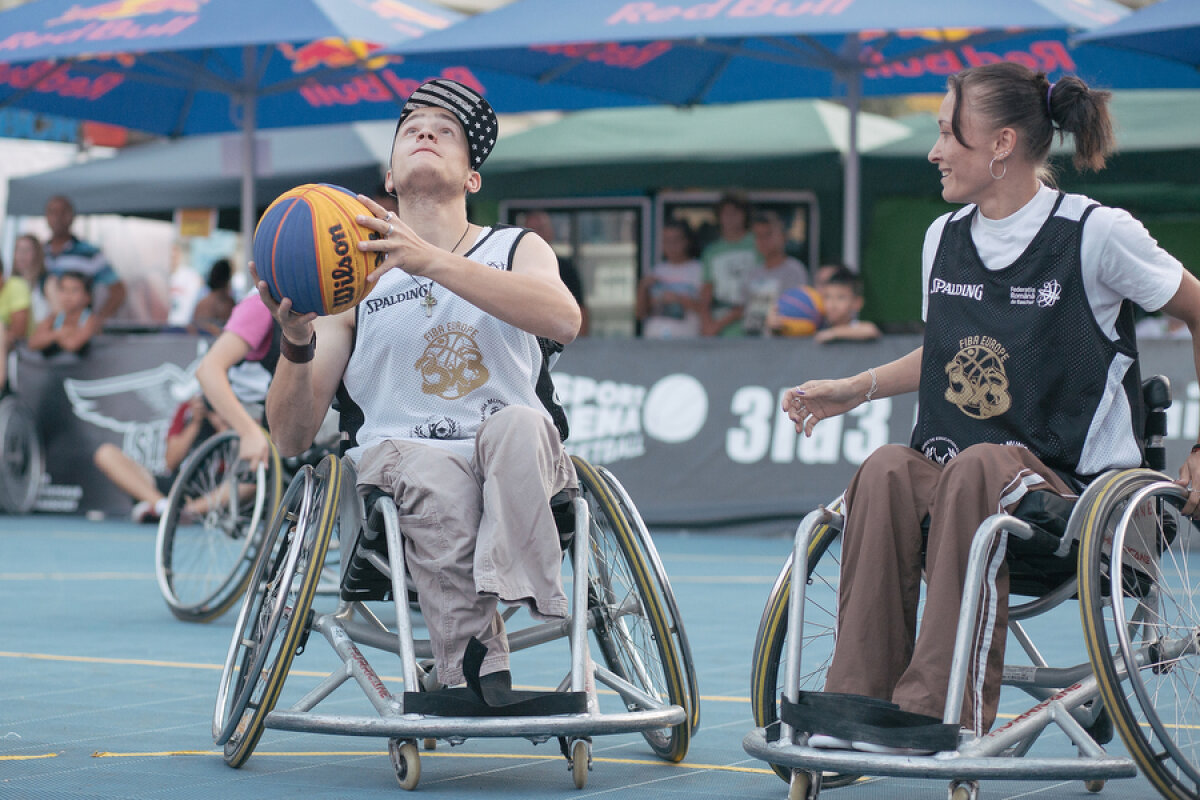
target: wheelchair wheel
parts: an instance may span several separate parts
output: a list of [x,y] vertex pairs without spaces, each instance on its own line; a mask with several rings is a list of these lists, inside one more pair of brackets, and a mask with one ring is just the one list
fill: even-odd
[[1107,484],[1085,512],[1080,534],[1079,588],[1085,639],[1102,698],[1131,757],[1162,796],[1169,798],[1200,798],[1200,699],[1196,694],[1200,681],[1200,608],[1195,601],[1195,588],[1200,580],[1200,558],[1191,521],[1178,512],[1186,499],[1181,488],[1159,473],[1139,468],[1101,476]]
[[282,493],[282,466],[273,442],[268,463],[251,474],[238,459],[239,436],[233,431],[225,431],[206,440],[184,461],[168,495],[168,507],[160,522],[156,544],[156,573],[160,591],[172,613],[181,620],[199,622],[214,620],[228,610],[244,592],[263,535]]
[[[582,497],[588,505],[591,516],[588,604],[594,623],[593,634],[608,670],[659,702],[678,705],[687,711],[689,718],[679,725],[642,732],[655,754],[666,760],[678,762],[686,755],[691,733],[688,685],[675,645],[676,640],[652,571],[644,559],[636,533],[622,513],[621,503],[595,468],[580,459],[574,459]],[[626,707],[633,711],[640,706],[636,697],[623,697]]]
[[265,719],[275,705],[293,659],[302,647],[309,629],[311,605],[337,515],[341,488],[341,464],[335,456],[327,456],[316,469],[306,466],[291,482],[263,543],[235,629],[219,687],[213,724],[214,741],[224,745],[224,759],[231,767],[240,767],[251,755],[263,731]]
[[690,730],[693,735],[699,727],[700,711],[700,702],[697,678],[690,647],[676,599],[665,569],[654,545],[648,529],[624,488],[611,472],[602,466],[598,466],[593,469],[604,479],[614,498],[622,515],[631,527],[639,544],[642,557],[651,571],[660,596],[680,662],[687,681],[690,716]]
[[[822,691],[825,674],[832,659],[837,613],[837,593],[840,570],[840,550],[830,547],[841,534],[836,528],[821,524],[814,531],[809,543],[808,560],[809,583],[804,612],[803,668],[799,688],[808,691]],[[779,721],[779,699],[784,689],[785,661],[792,559],[789,555],[772,588],[760,622],[752,655],[751,674],[751,704],[755,726],[765,728]],[[858,776],[827,774],[822,778],[821,787],[834,788],[854,782]],[[772,768],[781,779],[791,784],[791,768],[772,764]],[[830,510],[842,512],[842,504],[839,500]]]
[[13,396],[0,397],[0,511],[15,514],[24,514],[33,509],[42,482],[45,465],[44,451],[38,433],[36,420],[30,411]]

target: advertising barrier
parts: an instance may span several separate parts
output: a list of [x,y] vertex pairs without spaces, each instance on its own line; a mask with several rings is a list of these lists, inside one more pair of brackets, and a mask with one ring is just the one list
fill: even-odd
[[[798,435],[779,404],[786,389],[809,378],[849,376],[900,357],[921,344],[918,336],[888,336],[876,342],[819,344],[806,339],[652,341],[581,339],[570,346],[554,367],[555,384],[570,421],[569,450],[611,470],[629,491],[636,506],[650,525],[696,527],[794,519],[841,494],[858,465],[880,444],[907,443],[915,412],[915,395],[876,399],[845,416],[821,422],[811,439]],[[150,468],[160,467],[166,429],[175,406],[196,390],[193,367],[206,346],[202,339],[186,335],[99,336],[87,357],[50,360],[23,353],[18,365],[18,395],[37,413],[48,454],[48,477],[37,507],[45,511],[127,513],[130,502],[95,472],[90,456],[102,441],[112,441]],[[1160,373],[1170,377],[1175,400],[1169,412],[1168,468],[1173,474],[1200,432],[1200,401],[1189,341],[1142,341],[1142,376]]]

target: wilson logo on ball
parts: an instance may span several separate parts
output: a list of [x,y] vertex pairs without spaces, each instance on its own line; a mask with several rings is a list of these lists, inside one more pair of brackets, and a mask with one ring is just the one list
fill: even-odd
[[274,299],[290,298],[295,311],[301,313],[335,314],[353,307],[366,297],[372,287],[365,278],[382,260],[382,254],[358,250],[358,241],[380,238],[378,233],[356,222],[355,217],[370,213],[348,189],[327,184],[304,184],[280,195],[265,211],[255,231],[253,251],[258,275],[267,283]]

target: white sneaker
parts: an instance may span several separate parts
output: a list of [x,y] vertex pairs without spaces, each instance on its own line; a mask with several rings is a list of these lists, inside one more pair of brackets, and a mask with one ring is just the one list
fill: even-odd
[[879,754],[913,756],[932,754],[936,751],[918,748],[889,746],[860,741],[853,741],[824,734],[811,734],[807,743],[809,747],[821,749],[851,750]]
[[810,735],[808,742],[808,746],[813,748],[824,749],[849,750],[854,749],[854,744],[849,740],[819,733]]

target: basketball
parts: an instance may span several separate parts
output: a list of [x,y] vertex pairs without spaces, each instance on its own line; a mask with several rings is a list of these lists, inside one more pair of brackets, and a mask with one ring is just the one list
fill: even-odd
[[358,250],[358,241],[380,238],[378,233],[355,222],[356,215],[371,214],[352,192],[342,187],[326,184],[304,184],[279,195],[265,211],[254,232],[253,253],[257,273],[268,285],[273,298],[278,302],[284,297],[291,298],[294,312],[303,313],[334,314],[353,307],[366,297],[372,287],[365,278],[382,259],[382,254]]
[[780,317],[779,334],[786,336],[810,336],[819,329],[824,311],[822,297],[816,289],[808,286],[802,286],[789,289],[781,293],[777,305],[777,313]]

